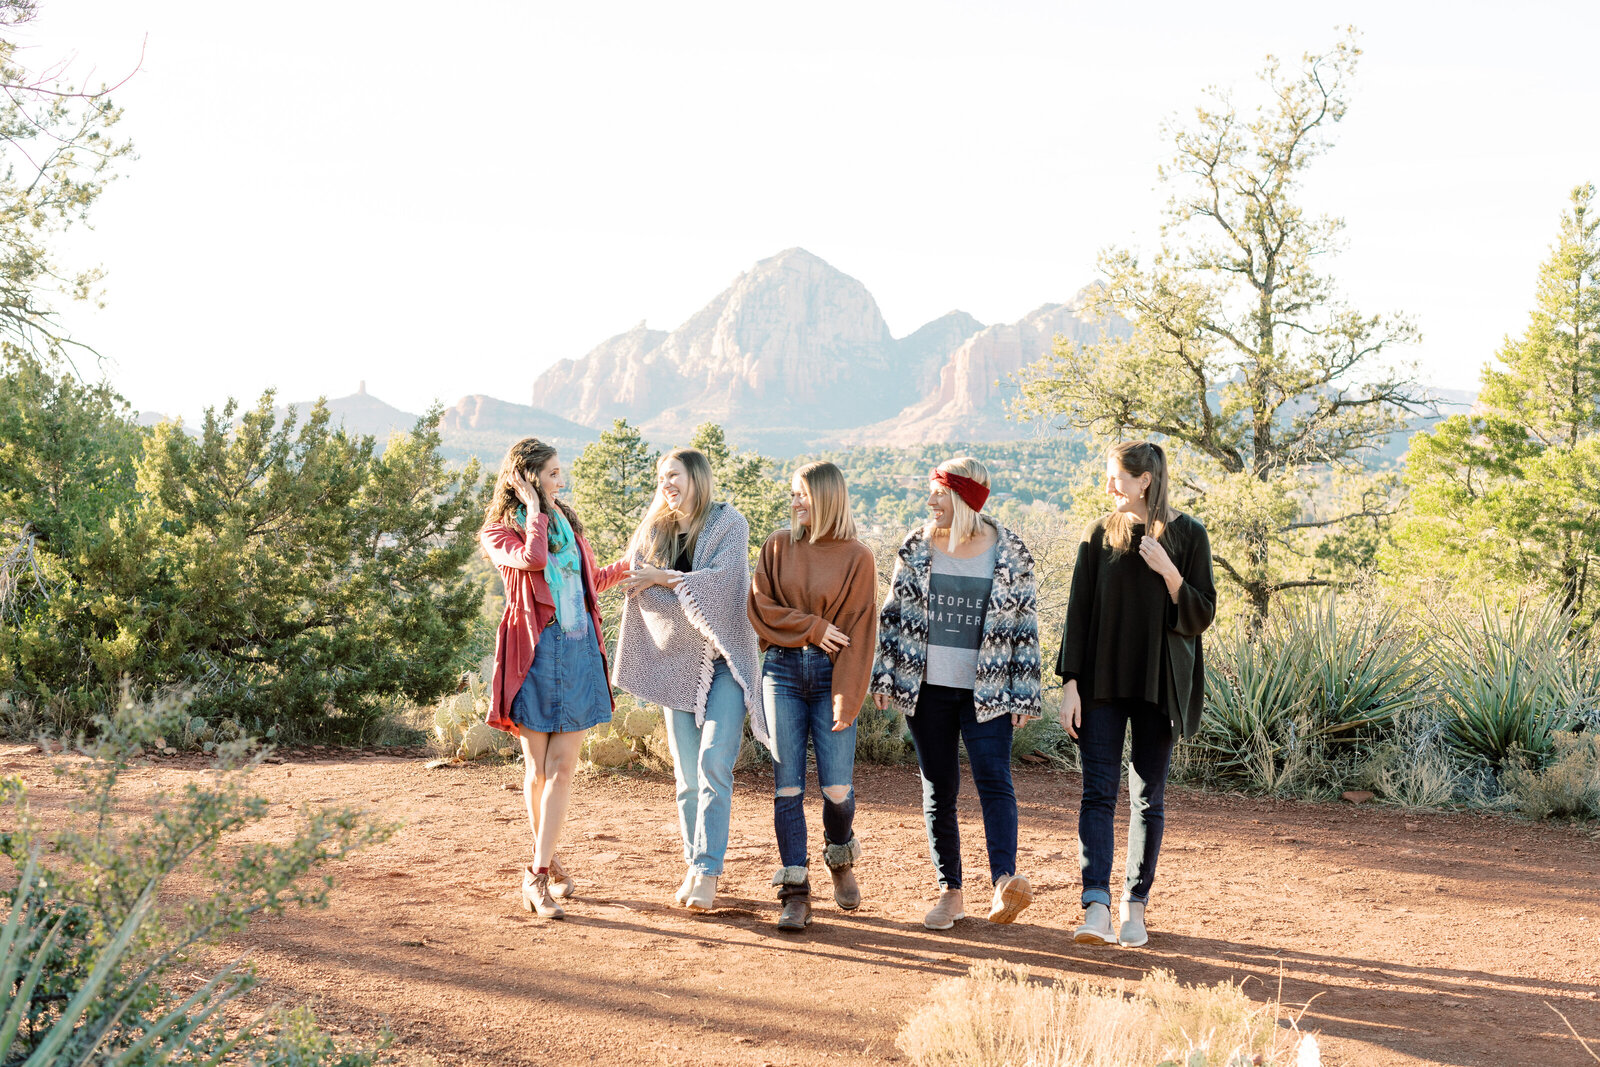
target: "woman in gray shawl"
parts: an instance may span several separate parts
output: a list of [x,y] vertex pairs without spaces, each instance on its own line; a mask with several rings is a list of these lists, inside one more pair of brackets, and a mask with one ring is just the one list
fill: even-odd
[[677,787],[677,806],[687,871],[675,898],[694,912],[711,910],[727,847],[735,760],[739,753],[747,713],[756,739],[771,748],[772,743],[761,696],[756,636],[745,611],[750,584],[747,521],[731,504],[716,502],[711,464],[699,450],[682,447],[667,454],[657,466],[657,491],[628,547],[627,599],[615,656],[613,682],[637,698],[664,706]]

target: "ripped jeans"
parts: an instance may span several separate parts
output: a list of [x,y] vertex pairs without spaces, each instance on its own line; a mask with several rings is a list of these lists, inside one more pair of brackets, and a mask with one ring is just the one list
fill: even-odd
[[844,845],[851,841],[855,802],[852,784],[856,726],[833,732],[832,662],[823,650],[810,645],[799,648],[772,647],[767,651],[763,669],[763,693],[772,721],[776,749],[774,822],[781,861],[785,867],[808,865],[808,835],[804,805],[808,740],[816,752],[819,785],[823,794],[823,830],[826,843]]

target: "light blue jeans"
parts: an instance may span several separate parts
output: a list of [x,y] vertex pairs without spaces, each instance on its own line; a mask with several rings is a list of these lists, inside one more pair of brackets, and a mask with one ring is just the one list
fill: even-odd
[[704,726],[697,726],[694,711],[669,709],[668,741],[674,767],[677,790],[676,799],[686,866],[693,873],[717,877],[722,873],[729,832],[734,765],[740,750],[746,713],[745,696],[724,660],[718,658],[707,699]]

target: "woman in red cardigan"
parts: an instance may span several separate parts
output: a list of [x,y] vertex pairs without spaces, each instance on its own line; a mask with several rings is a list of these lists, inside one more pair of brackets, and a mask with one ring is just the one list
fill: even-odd
[[532,437],[513,444],[500,467],[479,539],[487,558],[499,568],[505,587],[505,610],[497,633],[488,725],[518,736],[525,764],[524,798],[535,841],[533,863],[525,867],[522,888],[524,907],[547,919],[565,915],[556,898],[572,896],[574,886],[555,858],[556,845],[568,808],[572,780],[585,730],[610,720],[613,708],[605,661],[598,593],[625,575],[621,567],[598,570],[577,515],[555,495],[566,485],[555,448]]

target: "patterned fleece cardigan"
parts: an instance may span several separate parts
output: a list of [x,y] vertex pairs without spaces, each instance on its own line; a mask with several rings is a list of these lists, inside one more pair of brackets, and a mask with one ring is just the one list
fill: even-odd
[[[1037,596],[1032,557],[1021,539],[1010,530],[990,520],[998,532],[998,549],[989,606],[984,619],[974,691],[976,719],[981,723],[1005,714],[1039,715],[1041,711],[1041,660],[1037,620]],[[891,705],[907,716],[913,715],[926,671],[928,636],[928,597],[933,547],[920,527],[907,537],[899,550],[889,593],[879,615],[879,638],[870,691],[890,698]]]
[[746,612],[751,582],[748,555],[749,531],[746,519],[729,503],[716,503],[712,507],[694,548],[693,568],[674,589],[654,586],[626,598],[613,669],[613,683],[642,700],[695,714],[697,725],[704,726],[707,699],[715,670],[715,657],[721,655],[742,692],[754,737],[773,751],[774,744],[766,717],[761,688],[756,635]]

